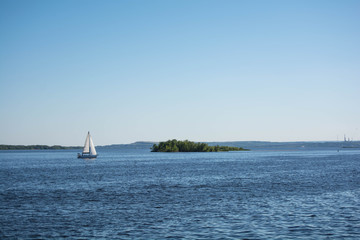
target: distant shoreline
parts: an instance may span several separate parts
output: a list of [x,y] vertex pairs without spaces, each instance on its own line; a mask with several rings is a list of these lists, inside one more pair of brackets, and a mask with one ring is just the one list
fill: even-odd
[[74,149],[79,149],[83,148],[79,146],[74,146],[66,147],[58,145],[51,146],[45,145],[0,145],[0,150],[55,150]]
[[[214,146],[219,145],[219,146],[240,147],[247,149],[250,149],[254,151],[259,150],[297,150],[322,149],[326,148],[335,149],[360,149],[360,141],[351,141],[347,142],[339,141],[316,141],[282,142],[258,141],[225,141],[223,142],[203,142],[210,146]],[[67,146],[55,145],[51,146],[47,145],[18,145],[0,144],[0,150],[61,150],[82,149],[82,146]],[[111,149],[115,150],[128,149],[146,149],[150,150],[154,144],[158,144],[160,142],[151,142],[139,141],[134,143],[126,144],[96,145],[96,148],[100,150]]]

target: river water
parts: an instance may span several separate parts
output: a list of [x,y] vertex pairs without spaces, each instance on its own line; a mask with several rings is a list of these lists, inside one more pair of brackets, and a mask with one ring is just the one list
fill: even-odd
[[153,153],[141,150],[99,150],[100,156],[95,160],[77,159],[75,150],[39,151],[0,151],[0,239],[47,239],[51,238],[90,239],[265,239],[360,239],[360,150],[264,151],[210,153]]

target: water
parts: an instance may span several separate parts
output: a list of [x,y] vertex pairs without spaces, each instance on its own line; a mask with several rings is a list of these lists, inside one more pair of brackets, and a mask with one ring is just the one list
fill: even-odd
[[59,150],[57,151],[0,151],[0,239],[44,239],[53,238],[92,239],[265,239],[360,239],[360,150],[339,151],[333,150],[283,152],[279,151],[211,153],[151,153],[147,150],[103,150],[97,160],[76,159],[76,150]]

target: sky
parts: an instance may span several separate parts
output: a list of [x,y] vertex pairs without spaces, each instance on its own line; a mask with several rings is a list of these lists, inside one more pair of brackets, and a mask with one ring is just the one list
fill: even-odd
[[200,141],[322,141],[342,140],[344,136],[360,141],[360,1],[342,0],[301,0],[296,1],[228,0],[104,0],[53,0],[0,0],[0,144],[11,144],[82,145],[89,130],[96,145],[131,143],[137,141],[165,141],[169,139]]

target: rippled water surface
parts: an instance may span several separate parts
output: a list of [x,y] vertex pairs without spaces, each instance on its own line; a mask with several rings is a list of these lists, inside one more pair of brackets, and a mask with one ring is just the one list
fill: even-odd
[[0,151],[0,238],[40,239],[49,238],[97,239],[101,238],[120,239],[281,239],[360,239],[360,151],[338,151],[333,150],[285,152],[261,151],[216,153],[151,153],[146,150],[104,150],[96,160],[76,159],[76,151]]

